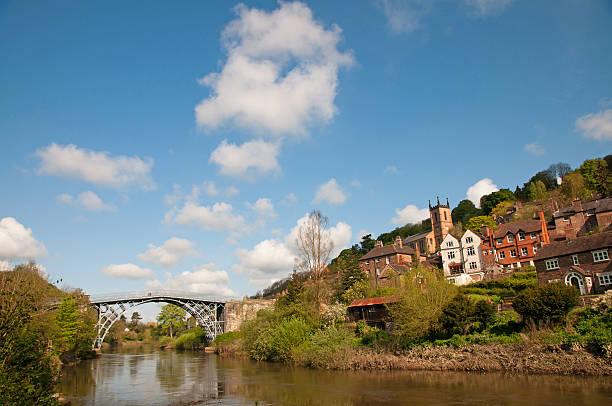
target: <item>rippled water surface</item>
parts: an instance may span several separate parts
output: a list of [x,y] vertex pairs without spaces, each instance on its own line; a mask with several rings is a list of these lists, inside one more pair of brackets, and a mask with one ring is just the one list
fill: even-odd
[[108,351],[98,359],[85,361],[75,366],[66,368],[58,390],[75,405],[338,405],[592,405],[612,405],[612,377],[513,376],[494,374],[398,371],[390,372],[352,372],[320,371],[252,361],[220,358],[215,355],[193,352],[159,351],[151,347],[141,346]]

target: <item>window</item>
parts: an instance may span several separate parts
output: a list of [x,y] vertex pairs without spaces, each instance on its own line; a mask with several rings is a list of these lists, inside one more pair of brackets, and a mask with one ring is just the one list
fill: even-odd
[[526,256],[528,255],[528,251],[527,247],[522,247],[521,250],[521,254],[522,256]]
[[444,212],[444,219],[447,220],[447,212]]
[[500,250],[498,253],[500,259],[505,259],[505,252]]
[[454,243],[453,245],[453,241],[449,241],[448,243],[447,241],[447,247],[453,247]]
[[386,264],[389,264],[390,263],[390,259],[388,255],[386,258]]
[[595,251],[592,253],[594,262],[600,262],[609,260],[609,258],[607,250],[598,250],[600,251]]
[[556,259],[546,260],[545,264],[546,266],[546,270],[550,270],[559,269],[559,266],[558,259],[554,258]]
[[563,220],[564,222],[568,222],[570,221],[570,217],[568,216],[564,216]]
[[533,239],[537,239],[537,233],[530,233],[530,238]]
[[376,258],[375,261],[375,263],[378,263],[379,262],[379,258]]
[[489,254],[492,255],[493,254],[493,250],[489,250]]
[[510,257],[516,257],[517,255],[517,253],[515,249],[510,249]]
[[593,216],[595,213],[595,211],[593,210],[587,210],[586,213],[587,216]]
[[475,262],[470,262],[469,265],[469,269],[474,270],[478,268],[477,263]]
[[608,275],[603,275],[599,276],[599,284],[602,285],[607,285],[612,284],[612,274],[606,274]]
[[579,263],[578,256],[576,255],[572,255],[572,259],[573,265],[579,265]]
[[365,261],[365,265],[368,266],[369,266],[369,261]]
[[510,243],[514,241],[514,238],[512,234],[508,234],[507,239],[509,243],[510,241]]
[[467,255],[471,256],[476,254],[475,253],[474,247],[468,247],[467,250]]
[[455,252],[452,251],[448,253],[448,259],[454,259],[455,257]]
[[471,243],[473,242],[473,238],[471,237],[466,237],[466,243]]
[[497,239],[496,241],[497,245],[501,245],[503,241],[502,239]]
[[525,236],[524,232],[520,231],[518,234],[518,240],[521,241],[525,240]]

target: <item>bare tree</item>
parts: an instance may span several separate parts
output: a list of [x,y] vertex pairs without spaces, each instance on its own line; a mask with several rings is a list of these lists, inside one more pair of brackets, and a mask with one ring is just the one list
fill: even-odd
[[316,293],[317,309],[319,309],[319,282],[321,275],[329,260],[333,249],[333,243],[329,231],[327,230],[328,218],[324,216],[317,210],[313,210],[308,216],[305,222],[301,224],[298,230],[298,235],[296,239],[296,244],[301,256],[301,267],[314,279],[316,287]]

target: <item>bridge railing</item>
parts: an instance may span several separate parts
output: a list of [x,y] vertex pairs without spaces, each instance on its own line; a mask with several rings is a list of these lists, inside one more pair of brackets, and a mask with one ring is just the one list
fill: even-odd
[[114,301],[139,300],[150,298],[154,298],[165,297],[179,299],[184,299],[203,300],[213,302],[225,302],[239,299],[235,297],[210,295],[196,293],[185,291],[161,290],[146,290],[144,291],[120,292],[106,294],[90,295],[90,303]]

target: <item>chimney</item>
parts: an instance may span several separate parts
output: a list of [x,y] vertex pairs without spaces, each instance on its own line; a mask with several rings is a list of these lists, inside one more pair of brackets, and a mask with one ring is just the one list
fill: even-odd
[[576,239],[576,231],[572,225],[571,224],[567,224],[565,227],[564,232],[565,230],[565,236],[566,240]]
[[539,213],[539,218],[541,223],[542,245],[549,244],[550,242],[549,236],[547,228],[546,221],[544,215],[543,210],[540,209],[538,215]]
[[421,260],[420,259],[420,255],[421,257],[420,252],[419,245],[418,241],[415,245],[415,252],[417,259]]
[[487,239],[489,238],[490,234],[491,231],[489,226],[485,225],[484,224],[481,228],[481,234]]
[[575,198],[572,202],[572,206],[573,210],[577,213],[582,212],[583,210],[580,198]]
[[401,236],[398,235],[395,240],[394,245],[397,248],[402,248],[403,246],[403,242]]
[[379,240],[376,240],[375,245],[375,247],[383,247],[383,242]]

